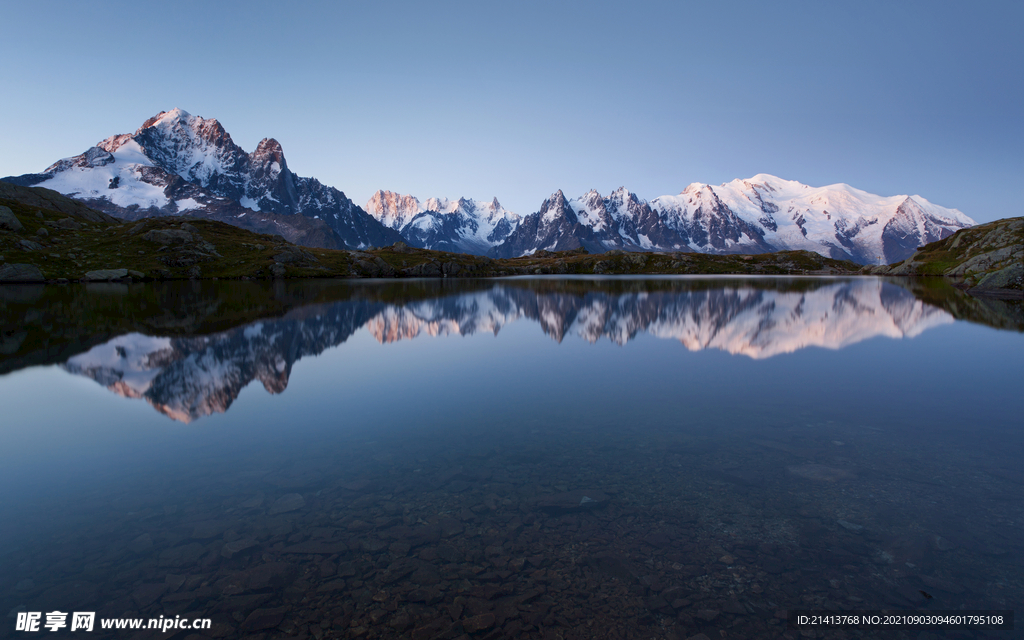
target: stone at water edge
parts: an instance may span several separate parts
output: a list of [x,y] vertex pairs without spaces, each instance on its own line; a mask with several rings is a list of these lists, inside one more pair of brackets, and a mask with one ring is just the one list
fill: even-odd
[[[194,239],[193,235],[187,230],[167,229],[161,230],[153,230],[149,231],[142,236],[142,239],[164,245],[177,244],[184,244],[190,242]],[[136,228],[140,227],[137,224]]]
[[128,277],[128,270],[123,268],[118,269],[105,269],[89,271],[85,274],[84,279],[88,281],[102,281],[117,280]]
[[304,499],[299,493],[292,493],[283,496],[273,503],[268,512],[269,516],[293,511],[301,508],[306,505]]
[[45,279],[40,271],[36,266],[29,264],[6,264],[0,266],[0,282],[44,282]]

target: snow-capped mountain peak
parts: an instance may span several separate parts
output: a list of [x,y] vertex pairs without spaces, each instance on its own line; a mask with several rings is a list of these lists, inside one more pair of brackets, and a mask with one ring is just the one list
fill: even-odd
[[110,136],[82,154],[53,163],[44,173],[10,177],[5,180],[26,186],[42,186],[84,201],[94,208],[129,220],[158,215],[202,215],[261,232],[280,234],[294,243],[331,248],[378,246],[401,240],[399,233],[386,229],[349,200],[341,191],[324,185],[315,179],[296,176],[288,169],[281,143],[266,137],[250,155],[240,148],[216,119],[206,119],[177,108],[149,117],[135,133]]

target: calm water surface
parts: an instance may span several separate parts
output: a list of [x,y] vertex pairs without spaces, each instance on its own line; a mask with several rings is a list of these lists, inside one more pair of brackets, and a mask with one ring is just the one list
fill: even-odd
[[[191,638],[690,638],[1020,637],[1017,632],[788,631],[784,612],[795,609],[1018,609],[1024,600],[1024,409],[1021,378],[1024,338],[1021,305],[976,301],[930,285],[875,279],[536,279],[479,281],[212,283],[0,288],[0,407],[0,613],[10,612],[0,636],[32,636],[14,631],[17,611],[96,611],[98,617],[203,617],[214,624]],[[188,637],[196,632],[97,631],[88,637]]]

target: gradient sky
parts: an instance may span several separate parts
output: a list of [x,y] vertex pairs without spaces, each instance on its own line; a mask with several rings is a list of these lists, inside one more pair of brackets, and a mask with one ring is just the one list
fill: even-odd
[[147,117],[174,107],[221,122],[239,145],[250,152],[264,136],[280,140],[292,171],[340,188],[361,206],[377,188],[419,196],[497,198],[516,213],[532,213],[557,188],[573,198],[594,187],[605,194],[622,185],[646,199],[680,192],[690,182],[720,183],[764,172],[815,186],[843,182],[879,195],[918,194],[937,204],[957,208],[980,222],[1023,214],[1019,192],[1024,182],[1024,2],[645,2],[308,2],[43,2],[5,2],[0,43],[0,176],[41,171],[57,159],[75,155],[112,134],[135,131]]

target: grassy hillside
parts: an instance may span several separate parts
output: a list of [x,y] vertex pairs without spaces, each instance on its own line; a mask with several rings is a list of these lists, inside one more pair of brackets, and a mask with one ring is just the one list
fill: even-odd
[[899,264],[866,269],[873,274],[943,276],[952,278],[972,293],[1020,297],[1024,288],[1024,218],[1009,218],[961,230],[942,240],[923,246],[909,258]]

